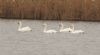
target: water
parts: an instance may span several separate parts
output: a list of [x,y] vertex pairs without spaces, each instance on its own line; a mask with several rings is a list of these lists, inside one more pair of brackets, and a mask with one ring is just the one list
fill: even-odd
[[[19,20],[14,20],[8,19],[10,20],[4,19],[0,19],[0,55],[100,55],[100,33],[99,35],[100,31],[100,22],[85,22],[79,21],[73,22],[75,26],[76,29],[81,29],[85,31],[85,33],[83,34],[79,34],[63,33],[59,33],[59,32],[55,34],[47,34],[43,33],[43,23],[45,22],[47,23],[49,27],[48,29],[54,29],[59,30],[59,21],[44,21],[40,20],[42,21],[36,20],[22,20],[23,26],[29,26],[31,27],[33,31],[31,32],[24,32],[26,33],[19,32],[17,31],[18,25],[19,24],[17,24]],[[72,23],[69,21],[63,21],[63,22],[65,26],[66,27],[67,27]]]

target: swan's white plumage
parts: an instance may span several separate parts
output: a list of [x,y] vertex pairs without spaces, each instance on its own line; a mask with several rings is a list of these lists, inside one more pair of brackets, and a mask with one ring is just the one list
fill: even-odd
[[46,30],[48,31],[44,31],[44,33],[56,33],[58,31],[52,30]]
[[42,32],[47,33],[56,33],[58,31],[51,29],[53,30],[47,30],[47,24],[46,23],[42,25],[44,25],[44,31]]
[[19,24],[18,29],[18,31],[22,32],[26,32],[31,31],[33,30],[28,26],[24,27],[22,27],[22,22],[20,21],[17,23]]
[[70,32],[68,31],[72,29],[68,28],[64,28],[66,29],[61,29],[60,32]]
[[58,31],[63,32],[68,32],[72,29],[69,27],[70,28],[65,28],[64,30],[64,26],[61,22],[59,28],[60,26],[60,30]]
[[80,33],[84,33],[84,31],[82,30],[73,30],[75,31],[71,31],[71,33],[76,34]]
[[82,30],[75,30],[74,25],[72,25],[70,26],[71,30],[69,32],[74,34],[83,33],[85,32]]

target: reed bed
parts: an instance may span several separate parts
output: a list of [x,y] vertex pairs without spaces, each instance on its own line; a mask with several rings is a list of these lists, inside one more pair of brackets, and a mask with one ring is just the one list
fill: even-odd
[[42,19],[47,20],[100,20],[100,10],[99,12],[100,8],[100,1],[98,0],[94,1],[96,2],[92,2],[89,0],[0,0],[0,17],[8,18],[12,18],[15,19],[13,18],[22,19],[31,19],[44,20]]

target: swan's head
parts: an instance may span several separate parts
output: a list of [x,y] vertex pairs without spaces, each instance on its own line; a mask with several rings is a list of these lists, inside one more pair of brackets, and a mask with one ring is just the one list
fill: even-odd
[[19,21],[18,24],[21,24],[21,21]]
[[72,23],[70,27],[72,29],[74,29],[74,25]]
[[59,27],[63,26],[62,22],[61,24],[60,22]]

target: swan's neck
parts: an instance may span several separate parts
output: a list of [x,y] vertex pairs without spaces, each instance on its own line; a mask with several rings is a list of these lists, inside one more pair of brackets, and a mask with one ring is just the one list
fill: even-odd
[[47,29],[47,25],[45,25],[44,28],[44,33]]
[[71,25],[70,27],[72,30],[73,32],[75,30],[74,25]]
[[63,26],[65,25],[61,24],[60,29],[61,30],[65,27]]
[[21,29],[22,25],[22,23],[20,21],[18,28],[19,29]]

